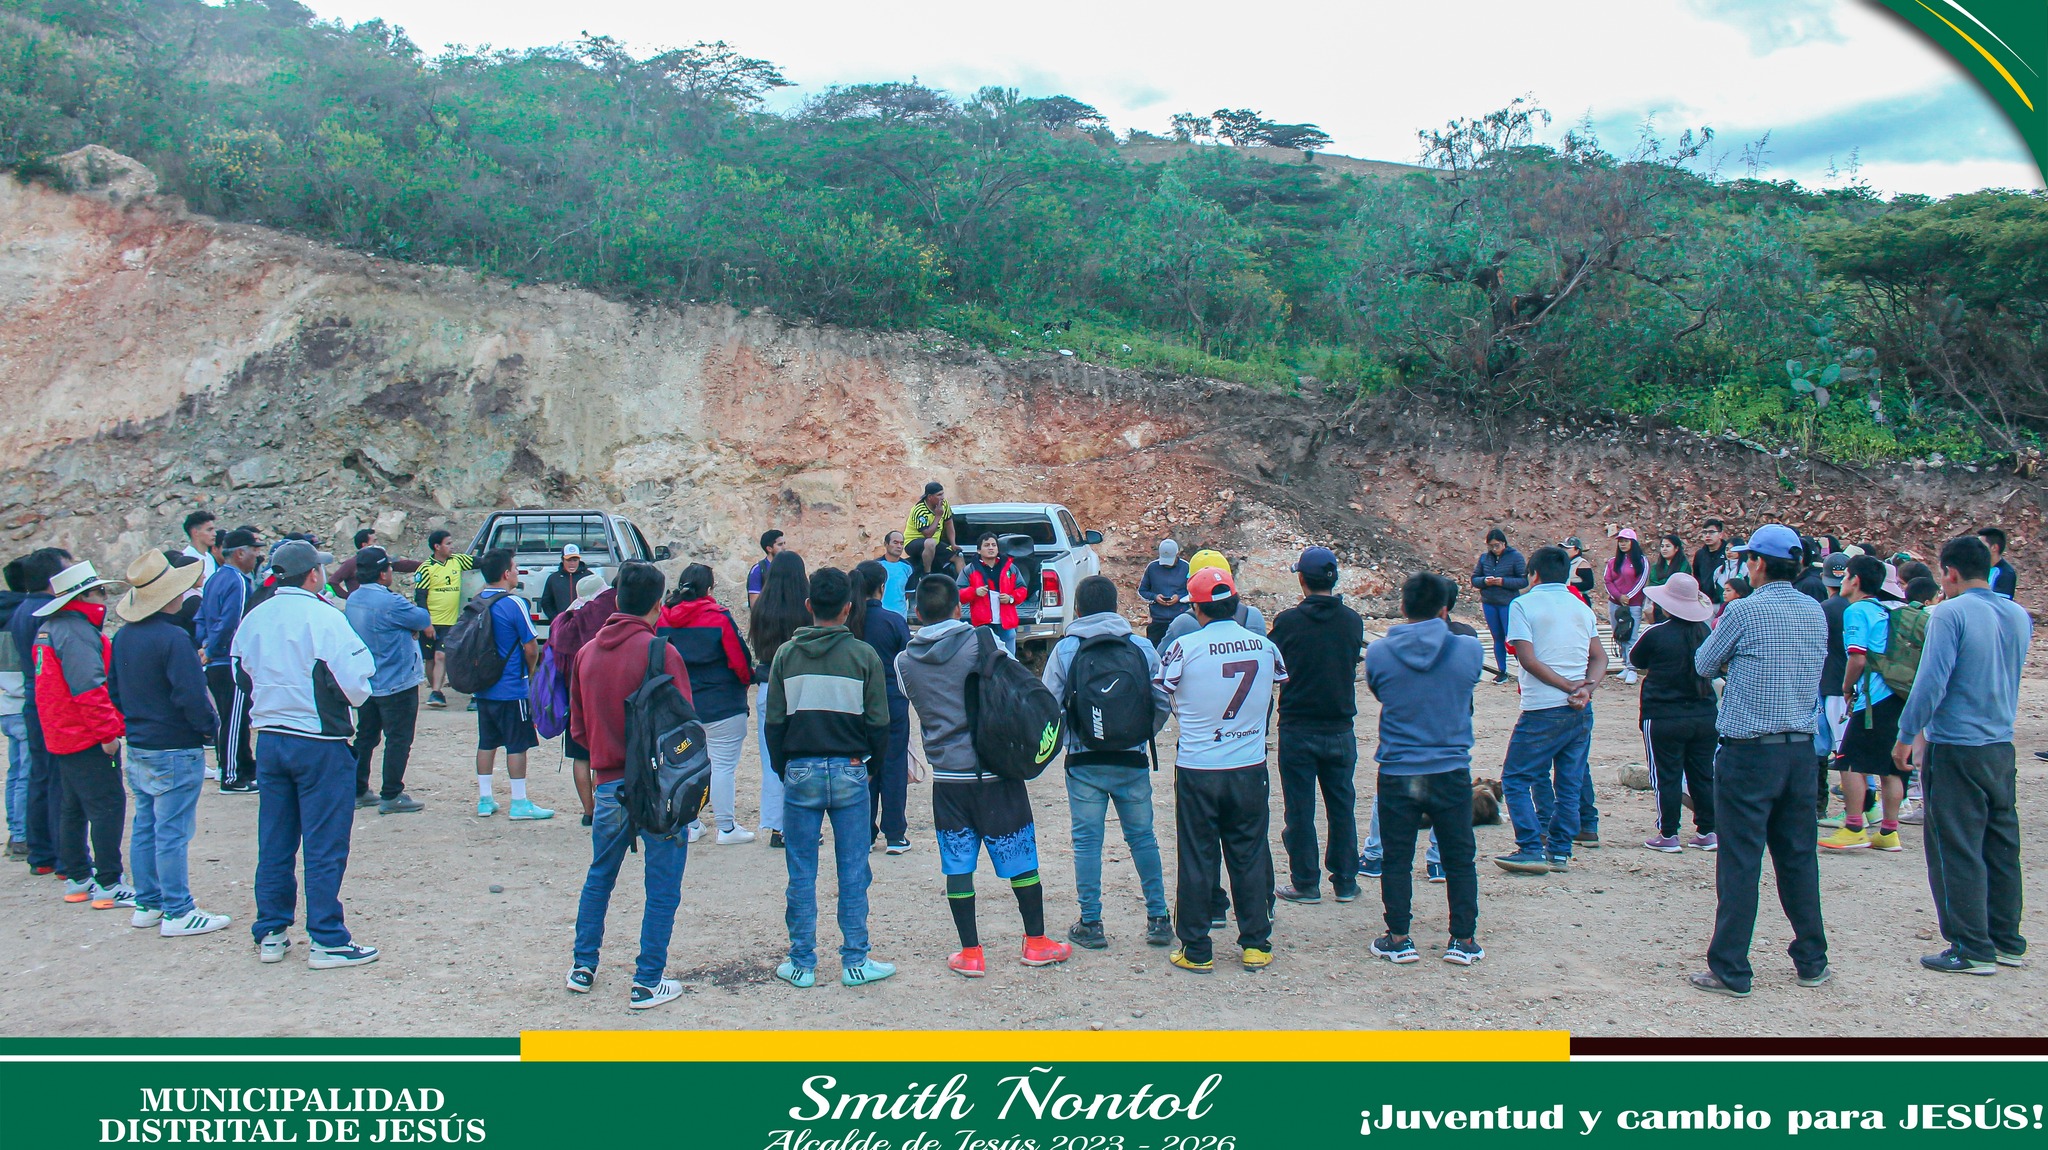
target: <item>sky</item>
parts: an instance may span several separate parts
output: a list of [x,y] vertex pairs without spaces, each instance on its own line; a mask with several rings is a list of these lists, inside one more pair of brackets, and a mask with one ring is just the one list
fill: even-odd
[[1587,120],[1610,151],[1629,152],[1646,127],[1668,141],[1686,127],[1712,126],[1721,174],[1745,175],[1744,146],[1770,133],[1760,175],[1825,188],[1860,180],[1882,193],[1944,195],[1986,187],[2041,188],[2042,175],[2006,116],[1951,57],[1871,0],[1433,0],[1424,4],[1366,0],[1103,0],[972,6],[955,0],[785,0],[752,4],[595,0],[307,0],[320,17],[354,23],[378,17],[403,28],[430,56],[447,44],[515,49],[570,42],[586,32],[614,36],[639,55],[716,39],[773,62],[799,86],[779,94],[775,106],[788,107],[831,84],[910,79],[962,95],[988,83],[1017,88],[1026,96],[1066,94],[1098,107],[1118,130],[1135,127],[1163,134],[1174,112],[1249,107],[1279,121],[1317,123],[1334,137],[1330,152],[1381,160],[1415,161],[1418,131],[1531,96],[1555,116],[1549,138]]

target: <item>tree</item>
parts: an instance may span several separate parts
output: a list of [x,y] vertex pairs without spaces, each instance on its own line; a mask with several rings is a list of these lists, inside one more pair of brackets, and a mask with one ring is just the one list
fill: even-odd
[[869,119],[888,124],[914,122],[940,122],[957,112],[956,106],[944,93],[923,85],[914,78],[908,82],[891,82],[832,86],[806,102],[800,114],[804,118],[821,121],[838,121]]
[[724,42],[700,42],[687,48],[667,51],[648,58],[644,67],[663,76],[692,103],[706,107],[749,109],[758,106],[770,91],[792,85],[770,61],[744,56]]
[[1108,119],[1093,106],[1064,95],[1048,97],[1024,101],[1024,106],[1040,125],[1049,130],[1071,129],[1086,132],[1108,128]]
[[1311,153],[1320,150],[1332,142],[1332,138],[1315,124],[1272,124],[1262,133],[1262,143],[1272,147],[1293,149]]
[[1238,147],[1263,146],[1267,135],[1274,126],[1272,122],[1264,118],[1261,113],[1248,109],[1217,109],[1212,115],[1217,136]]
[[1184,143],[1194,143],[1214,138],[1214,126],[1210,117],[1184,112],[1175,114],[1171,120],[1171,130],[1173,138]]

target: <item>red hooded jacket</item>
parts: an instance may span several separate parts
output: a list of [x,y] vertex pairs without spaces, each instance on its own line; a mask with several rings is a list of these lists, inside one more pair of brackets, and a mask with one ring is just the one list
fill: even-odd
[[[969,562],[960,593],[961,601],[969,606],[970,621],[973,626],[992,625],[999,616],[1001,628],[1013,630],[1019,625],[1015,604],[1027,598],[1027,590],[1019,577],[1015,562],[1003,556],[994,581],[990,581],[986,570],[978,560]],[[998,593],[1009,593],[1014,600],[1010,603],[999,603]],[[978,593],[982,586],[988,586],[989,593],[986,597]],[[996,616],[994,608],[1000,606],[1000,615]]]
[[[575,672],[571,677],[571,736],[589,752],[594,781],[600,785],[622,779],[624,766],[625,700],[645,682],[648,666],[648,642],[659,641],[653,627],[644,618],[613,613],[598,634],[575,655]],[[685,698],[692,698],[686,665],[673,645],[663,641],[666,672],[674,678]],[[595,601],[581,610],[595,608]]]
[[112,701],[107,681],[113,648],[102,630],[107,606],[74,600],[43,621],[37,630],[33,651],[37,715],[48,752],[54,755],[75,754],[119,738],[126,734],[125,720]]

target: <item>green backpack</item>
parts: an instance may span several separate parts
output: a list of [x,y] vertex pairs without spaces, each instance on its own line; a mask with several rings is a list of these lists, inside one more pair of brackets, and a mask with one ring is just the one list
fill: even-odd
[[1921,660],[1929,618],[1929,609],[1923,604],[1910,604],[1888,612],[1886,650],[1869,657],[1891,692],[1901,696],[1910,693]]

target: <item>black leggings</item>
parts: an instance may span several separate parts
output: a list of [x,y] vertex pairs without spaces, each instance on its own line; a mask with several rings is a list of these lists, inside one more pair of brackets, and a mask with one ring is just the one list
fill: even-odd
[[1711,715],[1700,717],[1642,719],[1641,724],[1654,792],[1658,803],[1660,836],[1677,836],[1682,819],[1681,793],[1691,795],[1696,832],[1701,835],[1714,833],[1713,762],[1717,744],[1715,717]]

